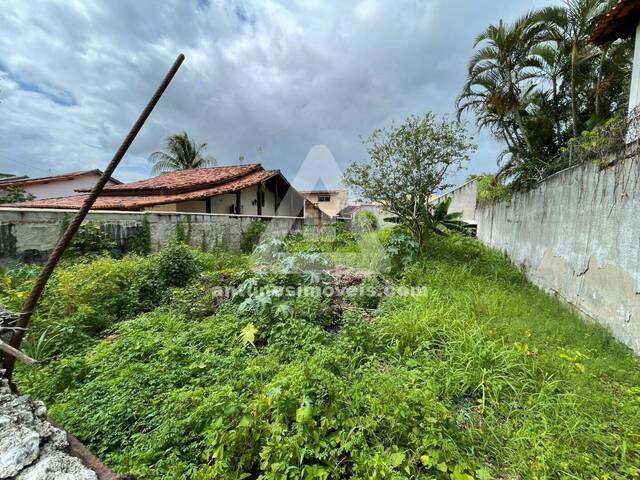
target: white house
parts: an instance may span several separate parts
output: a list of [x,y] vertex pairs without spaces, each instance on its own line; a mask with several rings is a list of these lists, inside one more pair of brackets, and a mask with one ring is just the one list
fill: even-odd
[[[36,199],[60,197],[74,195],[78,189],[91,189],[102,175],[102,171],[95,168],[94,170],[71,172],[63,174],[35,178],[10,176],[0,179],[0,190],[5,190],[9,188],[19,188],[31,195]],[[111,186],[121,184],[120,180],[111,177],[105,186]]]
[[[115,210],[205,213],[260,216],[287,216],[294,217],[303,216],[304,206],[304,197],[293,188],[279,170],[266,170],[259,164],[244,164],[182,170],[165,173],[158,176],[128,183],[120,183],[106,186],[93,204],[93,210]],[[77,189],[69,195],[38,199],[11,204],[10,206],[20,208],[40,208],[77,209],[81,207],[93,185],[88,185]]]

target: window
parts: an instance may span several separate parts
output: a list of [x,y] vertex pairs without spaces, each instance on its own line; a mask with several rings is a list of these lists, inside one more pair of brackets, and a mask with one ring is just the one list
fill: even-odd
[[330,202],[331,200],[331,196],[329,195],[319,195],[318,197],[318,201],[321,202]]

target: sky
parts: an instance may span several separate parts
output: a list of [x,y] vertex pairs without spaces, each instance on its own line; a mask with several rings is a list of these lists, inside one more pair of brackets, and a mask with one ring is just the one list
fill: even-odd
[[[401,122],[406,116],[430,111],[455,117],[455,100],[463,85],[474,37],[490,23],[512,20],[532,8],[560,2],[552,0],[296,0],[163,0],[47,0],[5,0],[0,11],[0,172],[38,176],[105,167],[176,56],[182,51],[187,59],[114,174],[125,182],[150,176],[149,156],[162,147],[165,136],[185,130],[198,143],[208,143],[206,152],[222,164],[259,161],[265,168],[280,169],[298,188],[339,187],[339,171],[353,161],[366,161],[367,155],[360,139],[378,128]],[[479,147],[465,170],[449,181],[460,184],[468,174],[494,171],[500,146],[484,132],[478,133],[470,116],[468,127]],[[323,151],[339,165],[319,181],[316,170],[298,172],[307,157],[312,152]]]

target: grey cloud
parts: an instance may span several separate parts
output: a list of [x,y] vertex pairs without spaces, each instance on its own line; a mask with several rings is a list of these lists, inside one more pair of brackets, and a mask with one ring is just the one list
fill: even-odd
[[[453,103],[462,83],[474,35],[489,23],[502,18],[509,20],[535,6],[554,1],[507,0],[347,1],[278,2],[274,1],[103,1],[63,2],[10,0],[0,12],[0,91],[0,170],[36,175],[105,165],[169,65],[181,50],[188,59],[116,173],[125,181],[149,175],[148,154],[161,146],[165,135],[184,130],[210,146],[208,151],[223,163],[235,163],[241,154],[249,161],[260,161],[270,168],[279,168],[292,178],[313,145],[326,145],[341,166],[366,157],[358,138],[375,128],[427,110],[453,114]],[[480,149],[468,172],[493,170],[498,146],[484,134],[478,138]]]

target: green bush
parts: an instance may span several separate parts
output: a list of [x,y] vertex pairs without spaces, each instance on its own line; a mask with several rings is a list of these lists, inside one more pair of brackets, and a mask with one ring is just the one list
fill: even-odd
[[145,255],[151,253],[151,230],[149,221],[147,216],[145,213],[142,224],[138,229],[135,234],[131,235],[127,240],[127,252]]
[[405,269],[415,262],[420,254],[420,246],[413,238],[408,230],[402,226],[396,226],[388,230],[389,231],[383,236],[385,254],[389,264],[391,273],[396,275],[401,273]]
[[477,178],[477,201],[480,205],[484,203],[489,204],[510,199],[514,189],[508,185],[506,185],[499,180],[494,175],[484,174],[471,178]]
[[258,244],[262,236],[266,230],[269,224],[269,222],[262,220],[255,220],[250,224],[248,228],[243,234],[241,239],[240,248],[241,252],[248,254],[253,252],[254,249]]
[[[84,222],[80,227],[69,244],[64,254],[66,258],[83,257],[87,257],[91,258],[106,254],[112,255],[116,252],[117,244],[109,234],[102,228],[100,224],[92,222]],[[68,222],[63,222],[64,227],[63,232],[68,225]]]
[[187,245],[177,242],[170,242],[161,249],[157,257],[157,274],[160,281],[163,285],[171,287],[184,287],[192,280],[199,271],[199,267],[192,249]]
[[376,230],[379,228],[378,220],[374,213],[368,210],[361,210],[356,213],[354,220],[354,224],[359,231],[368,232]]

